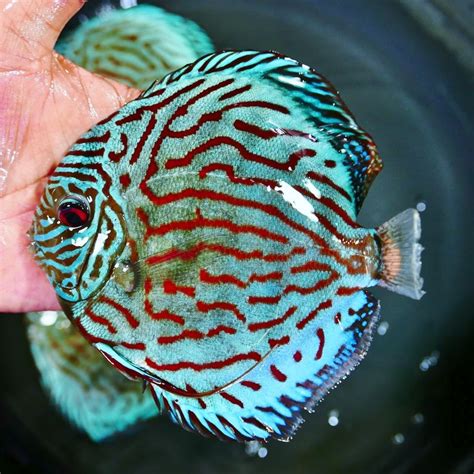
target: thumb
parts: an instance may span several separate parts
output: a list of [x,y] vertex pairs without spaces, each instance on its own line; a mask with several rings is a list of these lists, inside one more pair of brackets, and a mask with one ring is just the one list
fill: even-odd
[[66,24],[83,5],[86,0],[8,0],[0,3],[0,53],[4,52],[11,56],[24,60],[35,60],[51,52],[62,30]]

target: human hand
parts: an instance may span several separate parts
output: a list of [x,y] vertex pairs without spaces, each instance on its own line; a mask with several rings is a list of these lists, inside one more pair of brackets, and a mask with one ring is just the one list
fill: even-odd
[[28,249],[29,241],[26,233],[31,223],[33,214],[49,175],[70,147],[82,133],[138,95],[139,91],[89,72],[72,63],[53,51],[56,40],[67,22],[83,6],[84,0],[8,0],[0,5],[0,312],[17,312],[60,309],[55,294],[44,273],[35,263]]

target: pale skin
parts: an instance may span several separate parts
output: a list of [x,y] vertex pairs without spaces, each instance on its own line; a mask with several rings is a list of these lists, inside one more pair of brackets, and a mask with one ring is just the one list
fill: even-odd
[[48,176],[59,162],[72,144],[89,128],[137,96],[140,92],[124,85],[86,71],[54,52],[53,48],[61,31],[69,20],[83,5],[83,0],[5,0],[0,3],[0,312],[22,312],[60,309],[53,288],[30,254],[27,233]]

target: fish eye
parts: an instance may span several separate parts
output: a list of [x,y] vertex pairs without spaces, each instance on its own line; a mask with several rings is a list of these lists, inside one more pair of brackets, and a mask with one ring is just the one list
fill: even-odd
[[57,208],[57,216],[62,225],[72,228],[77,228],[82,227],[88,224],[90,216],[90,209],[86,200],[80,196],[70,195],[63,199]]

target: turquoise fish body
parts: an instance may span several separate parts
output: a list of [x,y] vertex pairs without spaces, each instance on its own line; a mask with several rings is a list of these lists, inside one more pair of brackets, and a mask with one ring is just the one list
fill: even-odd
[[[131,381],[115,370],[67,319],[63,312],[28,313],[25,319],[33,359],[39,371],[42,385],[60,411],[76,426],[83,430],[95,441],[101,441],[134,424],[157,414],[152,396],[147,392],[143,393],[142,384]],[[56,47],[57,51],[84,68],[141,89],[148,87],[151,82],[213,50],[211,41],[205,32],[193,22],[155,7],[142,5],[128,10],[114,10],[103,13],[70,32]]]
[[377,229],[364,229],[355,219],[371,182],[382,166],[372,139],[356,123],[332,86],[311,68],[274,52],[229,51],[208,55],[166,77],[79,139],[50,178],[31,230],[37,259],[47,274],[68,317],[108,361],[129,377],[147,381],[158,406],[184,428],[223,439],[248,440],[289,439],[300,424],[305,410],[309,410],[359,363],[367,351],[379,314],[379,303],[365,288],[379,284],[418,298],[421,294],[421,279],[406,283],[405,263],[419,256],[419,222],[416,211],[407,211]]

